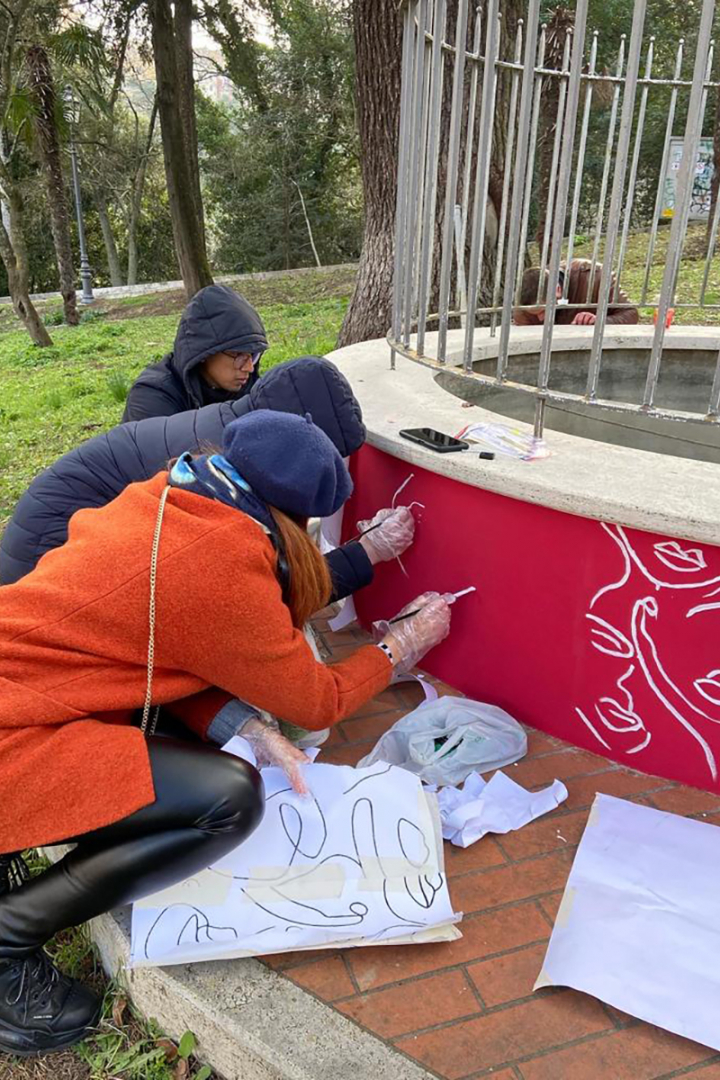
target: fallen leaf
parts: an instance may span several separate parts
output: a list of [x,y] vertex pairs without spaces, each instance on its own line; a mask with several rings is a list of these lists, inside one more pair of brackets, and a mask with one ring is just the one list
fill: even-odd
[[189,1072],[188,1060],[184,1058],[179,1058],[173,1072],[173,1080],[187,1080]]
[[178,1055],[178,1048],[169,1038],[161,1038],[156,1041],[156,1047],[163,1049],[167,1061],[171,1062],[177,1059]]
[[125,1014],[127,1007],[127,1000],[121,996],[115,999],[112,1010],[112,1019],[115,1026],[119,1028],[123,1026]]

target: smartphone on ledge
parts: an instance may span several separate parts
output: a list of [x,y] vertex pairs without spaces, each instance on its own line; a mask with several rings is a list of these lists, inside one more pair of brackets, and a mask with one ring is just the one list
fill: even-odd
[[399,432],[400,436],[437,452],[446,453],[469,449],[468,443],[455,438],[428,427],[412,429],[404,429]]

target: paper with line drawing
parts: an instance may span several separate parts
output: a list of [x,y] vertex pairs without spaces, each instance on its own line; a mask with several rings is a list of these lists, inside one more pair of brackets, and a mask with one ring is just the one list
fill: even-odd
[[437,808],[416,777],[400,769],[383,763],[364,769],[309,763],[304,773],[313,797],[303,800],[290,789],[285,773],[275,767],[262,770],[266,789],[266,815],[253,836],[215,866],[134,906],[132,925],[132,965],[169,964],[342,945],[375,944],[398,939],[446,940],[459,935],[449,927],[455,920],[445,878]]

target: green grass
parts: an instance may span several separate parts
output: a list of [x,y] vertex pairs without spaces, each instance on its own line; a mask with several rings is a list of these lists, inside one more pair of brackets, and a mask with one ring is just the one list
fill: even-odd
[[[53,348],[37,349],[22,330],[0,333],[0,532],[31,479],[67,450],[120,421],[127,389],[144,366],[160,359],[172,346],[178,322],[177,312],[165,315],[143,316],[111,321],[94,319],[75,328],[61,326],[52,328]],[[305,354],[323,354],[333,349],[348,300],[347,295],[278,304],[259,308],[271,345],[261,364],[264,371],[284,360]],[[308,291],[305,278],[289,279],[284,291],[291,296],[296,280],[303,282],[303,296]]]

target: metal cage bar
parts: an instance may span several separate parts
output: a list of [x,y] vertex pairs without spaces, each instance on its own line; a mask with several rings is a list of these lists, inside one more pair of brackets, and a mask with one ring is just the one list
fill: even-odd
[[434,16],[434,36],[431,58],[431,91],[426,158],[425,201],[422,221],[420,263],[420,277],[418,310],[417,351],[420,356],[424,351],[434,244],[434,227],[437,191],[438,147],[444,72],[444,61],[441,46],[445,28],[446,0],[436,0]]
[[[617,260],[616,283],[616,290],[620,289],[621,276],[626,254],[633,208],[636,182],[646,115],[649,87],[647,81],[642,87],[635,139],[626,196],[623,225]],[[655,38],[651,36],[646,57],[646,80],[651,77],[653,61]]]
[[618,78],[613,88],[613,97],[609,122],[603,171],[599,196],[589,282],[588,291],[592,294],[594,286],[595,273],[599,252],[604,216],[604,211],[609,181],[609,177],[612,158],[619,101],[621,89],[621,78],[624,65],[626,38],[622,35],[618,54],[617,67],[617,74]]
[[[644,306],[646,300],[661,210],[670,155],[670,150],[678,93],[678,86],[674,85],[672,89],[669,102],[664,144],[650,236],[646,258],[644,278],[639,305]],[[674,76],[675,81],[679,80],[682,68],[684,45],[684,39],[680,39],[677,49]]]
[[[519,88],[520,71],[514,69],[511,74],[511,88],[509,110],[508,132],[504,164],[500,219],[498,227],[498,244],[492,302],[494,309],[498,306],[500,295],[510,193],[510,184],[515,143],[515,133]],[[523,31],[524,21],[519,19],[516,33],[515,52],[515,63],[518,67],[522,53]],[[494,336],[497,324],[497,310],[491,315],[491,332]]]
[[560,161],[553,219],[552,246],[548,272],[547,291],[538,376],[538,396],[536,400],[534,435],[541,436],[543,428],[551,359],[552,340],[557,299],[556,292],[559,278],[566,213],[572,167],[575,131],[579,104],[588,4],[588,0],[577,0],[566,104],[564,109],[565,128]]
[[[562,78],[559,93],[552,154],[547,196],[542,246],[539,266],[540,272],[538,282],[537,300],[539,304],[542,299],[542,292],[547,264],[556,197],[560,148],[563,143],[566,98],[568,91],[568,81]],[[561,71],[566,73],[570,60],[570,47],[573,36],[573,32],[568,32],[565,37]]]
[[496,85],[496,57],[499,41],[498,0],[488,0],[485,58],[482,93],[481,112],[473,216],[473,227],[468,285],[468,312],[464,348],[464,366],[470,370],[472,362],[472,350],[475,327],[475,316],[480,278],[484,257],[486,220],[490,170]]
[[683,154],[679,170],[677,206],[672,221],[662,285],[642,407],[647,410],[653,407],[658,382],[667,315],[674,295],[684,239],[686,231],[694,182],[696,157],[702,130],[703,114],[702,102],[705,97],[705,84],[715,6],[715,0],[703,0],[702,10],[683,147]]
[[449,315],[448,307],[450,292],[453,252],[454,208],[456,201],[457,183],[459,167],[459,138],[461,125],[465,66],[465,44],[467,32],[468,0],[459,0],[457,17],[456,44],[448,154],[449,163],[447,175],[440,276],[438,353],[444,363],[446,350]]
[[[520,285],[527,243],[530,210],[532,201],[535,157],[544,76],[540,73],[536,75],[532,117],[530,129],[530,142],[527,155],[526,174],[522,190],[524,199],[522,213],[522,219],[519,248],[521,259],[516,271],[516,291],[519,299]],[[544,58],[546,43],[546,28],[543,24],[540,31],[540,40],[538,48],[538,59],[536,73],[543,70]]]
[[[409,2],[405,10],[403,48],[403,67],[401,83],[401,98],[400,127],[398,139],[398,168],[396,206],[395,250],[392,319],[392,332],[394,341],[399,342],[402,336],[403,322],[402,297],[404,293],[404,274],[406,269],[405,252],[405,241],[407,232],[408,206],[407,179],[408,171],[407,167],[410,151],[411,127],[409,121],[409,115],[411,104],[411,87],[413,78],[414,36],[414,7]],[[395,350],[391,349],[391,368],[395,366]]]
[[419,177],[421,170],[422,129],[425,98],[424,91],[424,71],[426,51],[425,44],[425,29],[428,11],[428,0],[418,0],[418,31],[416,37],[412,99],[412,119],[414,142],[410,156],[408,187],[409,210],[407,218],[410,227],[407,231],[403,331],[403,340],[405,347],[409,345],[413,319],[413,288],[416,277],[415,257],[417,233],[416,216],[412,211],[417,206],[419,191]]
[[[587,80],[580,138],[576,168],[576,177],[574,189],[568,238],[566,261],[569,266],[573,257],[575,237],[582,186],[590,113],[592,103],[594,84],[592,80]],[[597,60],[598,42],[598,32],[594,31],[588,68],[589,76],[594,75]],[[569,275],[565,274],[563,286],[563,299],[567,300],[569,285]]]
[[642,35],[646,9],[646,0],[636,0],[634,7],[622,108],[615,161],[615,173],[608,216],[608,223],[598,296],[595,326],[588,369],[587,396],[592,401],[597,395],[597,391],[602,354],[602,340],[606,324],[608,307],[613,281],[613,263],[625,183],[625,178],[632,128],[642,43]]

